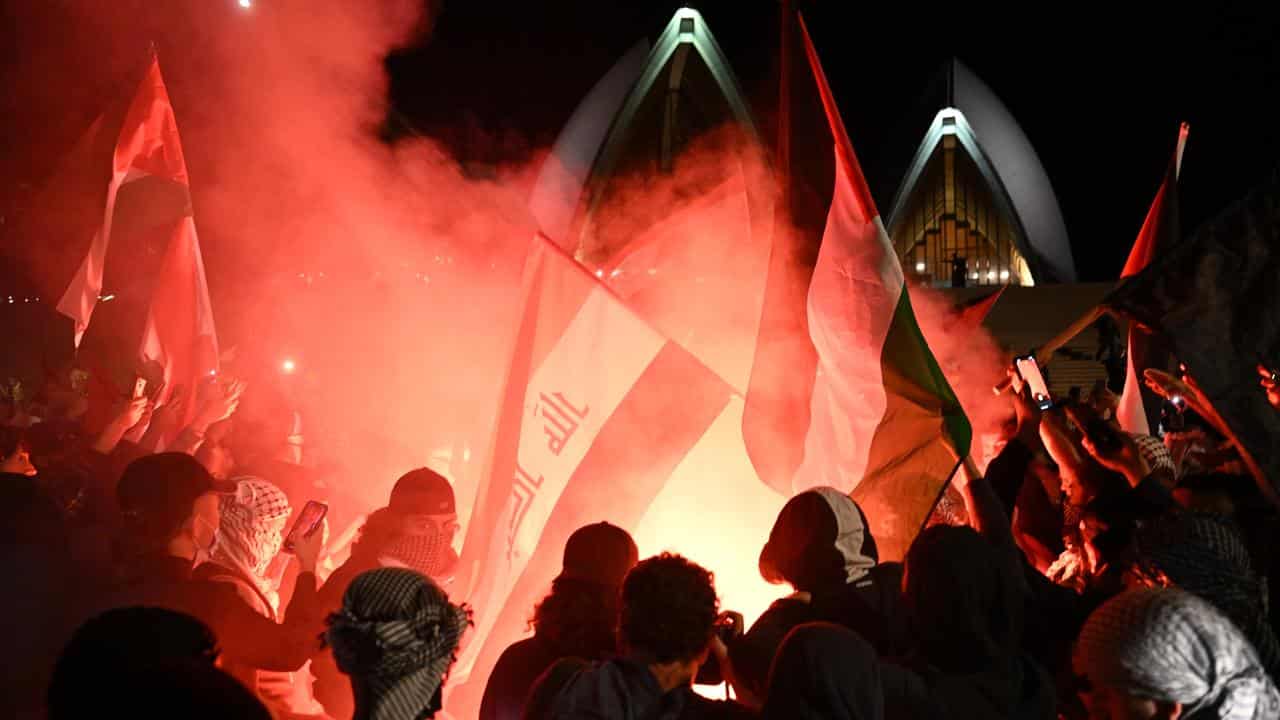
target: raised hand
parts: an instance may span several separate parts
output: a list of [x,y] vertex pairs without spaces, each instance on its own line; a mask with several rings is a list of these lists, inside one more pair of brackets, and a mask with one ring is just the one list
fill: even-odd
[[1265,391],[1268,402],[1277,410],[1280,410],[1280,375],[1276,371],[1270,370],[1263,365],[1259,363],[1257,370],[1260,376],[1260,385]]
[[219,384],[209,392],[203,401],[196,418],[192,425],[200,432],[206,431],[210,425],[230,418],[238,408],[242,396],[248,384],[237,380],[225,385]]
[[1132,436],[1108,425],[1090,409],[1082,406],[1067,407],[1067,413],[1075,424],[1084,430],[1080,445],[1102,466],[1124,475],[1131,485],[1135,486],[1151,473],[1151,469]]

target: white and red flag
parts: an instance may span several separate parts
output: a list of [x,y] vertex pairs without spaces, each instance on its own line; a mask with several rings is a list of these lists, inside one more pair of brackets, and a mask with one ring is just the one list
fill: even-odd
[[463,652],[455,675],[468,677],[466,689],[450,700],[451,713],[477,702],[499,653],[526,632],[529,613],[559,571],[564,546],[571,532],[585,524],[604,521],[632,530],[675,468],[726,406],[731,387],[685,349],[661,335],[625,305],[608,287],[540,233],[532,245],[524,271],[522,313],[494,436],[490,467],[480,487],[462,552],[457,590],[475,607],[475,629]]
[[[149,54],[136,89],[112,102],[91,125],[45,185],[28,215],[27,232],[32,238],[24,261],[43,290],[58,298],[57,310],[72,320],[77,350],[103,300],[116,300],[100,319],[105,323],[102,340],[127,347],[109,352],[128,357],[127,364],[151,366],[144,374],[154,382],[164,381],[156,399],[167,403],[179,387],[190,399],[200,379],[217,370],[217,342],[206,278],[192,211],[189,178],[174,111],[155,53]],[[90,361],[101,366],[104,357]]]

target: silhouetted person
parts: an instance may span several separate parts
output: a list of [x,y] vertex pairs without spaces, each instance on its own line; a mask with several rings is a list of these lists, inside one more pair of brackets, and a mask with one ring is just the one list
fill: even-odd
[[525,715],[533,720],[567,720],[576,718],[677,719],[752,717],[751,713],[736,703],[708,700],[694,693],[690,684],[712,650],[713,632],[718,616],[718,601],[711,573],[680,556],[665,553],[640,562],[623,581],[618,627],[621,657],[584,667],[581,660],[564,660],[552,666],[531,692],[529,705],[539,713]]
[[968,278],[967,259],[954,253],[950,261],[951,265],[951,288],[962,288],[966,287]]
[[[427,468],[418,468],[402,475],[393,486],[387,506],[370,514],[346,562],[332,573],[320,591],[319,607],[325,612],[336,611],[341,604],[344,593],[354,578],[367,571],[384,567],[408,568],[430,577],[439,585],[446,587],[456,569],[458,556],[451,546],[458,527],[453,488],[445,477]],[[324,650],[313,659],[312,671],[316,679],[314,690],[317,698],[332,717],[347,717],[354,710],[345,679],[339,674],[331,653]]]
[[616,654],[616,630],[619,588],[626,573],[638,562],[638,550],[631,536],[621,528],[602,522],[580,528],[571,535],[564,550],[563,570],[553,582],[550,592],[535,609],[531,624],[535,634],[508,647],[497,661],[486,686],[479,714],[480,720],[519,720],[530,689],[541,674],[559,659],[572,657],[592,661],[604,660]]
[[72,589],[85,580],[71,570],[71,560],[62,513],[42,485],[29,460],[26,432],[0,425],[0,523],[0,573],[10,585],[0,594],[0,615],[5,618],[4,651],[0,655],[0,717],[19,717],[38,711],[42,702],[42,689],[47,683],[49,667],[75,622],[69,602],[76,596]]
[[758,561],[761,575],[772,584],[789,583],[797,592],[773,603],[744,636],[731,642],[729,647],[739,681],[756,692],[762,691],[776,651],[788,632],[802,623],[821,621],[836,623],[854,629],[882,654],[891,654],[899,614],[897,609],[903,568],[899,563],[879,564],[876,544],[861,508],[846,494],[834,488],[818,487],[796,495],[782,508]]
[[120,673],[130,669],[181,661],[199,663],[212,667],[218,658],[217,642],[211,630],[197,619],[183,613],[156,607],[129,607],[110,610],[92,618],[77,629],[57,659],[47,693],[50,719],[94,717],[103,712],[103,698],[116,692]]
[[117,486],[117,500],[122,514],[123,530],[117,549],[121,557],[120,577],[105,607],[145,605],[169,608],[195,616],[215,631],[227,662],[266,670],[291,671],[298,669],[319,647],[319,631],[323,620],[316,606],[314,568],[323,542],[319,532],[297,543],[296,555],[302,568],[296,590],[282,624],[276,623],[248,607],[231,584],[192,578],[193,562],[210,548],[220,521],[218,489],[208,472],[191,456],[178,453],[164,453],[140,458],[129,465]]
[[441,687],[454,661],[462,634],[470,624],[470,610],[451,603],[444,591],[428,578],[410,569],[382,568],[359,575],[345,591],[342,608],[328,619],[327,639],[341,671],[349,676],[355,703],[354,720],[416,720],[434,717],[441,706]]

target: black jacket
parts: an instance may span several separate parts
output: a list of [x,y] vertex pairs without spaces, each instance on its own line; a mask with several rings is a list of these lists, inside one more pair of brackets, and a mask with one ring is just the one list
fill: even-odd
[[901,649],[904,630],[899,606],[902,566],[897,563],[883,563],[871,569],[864,582],[841,586],[825,592],[814,592],[810,602],[788,598],[777,600],[765,611],[744,636],[731,642],[729,648],[734,668],[740,682],[759,695],[763,694],[773,659],[783,640],[791,630],[802,624],[817,622],[833,623],[854,631],[871,645],[880,656],[891,655]]
[[605,647],[572,651],[558,647],[543,635],[535,634],[508,647],[498,659],[486,685],[479,713],[479,720],[517,720],[521,717],[530,691],[540,676],[559,660],[566,658],[578,658],[585,661],[603,660],[614,654],[614,647]]
[[627,659],[615,659],[567,673],[557,671],[563,664],[571,670],[581,665],[581,661],[563,660],[552,666],[531,693],[532,705],[543,706],[542,698],[553,697],[545,712],[525,715],[530,720],[594,720],[606,718],[613,720],[732,720],[755,717],[754,713],[737,703],[709,700],[698,695],[688,686],[664,692],[646,665]]

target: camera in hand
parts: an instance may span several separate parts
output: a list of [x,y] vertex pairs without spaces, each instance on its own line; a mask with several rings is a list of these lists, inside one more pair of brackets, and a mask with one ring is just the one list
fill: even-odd
[[[724,612],[717,620],[714,630],[715,635],[727,646],[731,645],[733,641],[742,636],[745,631],[742,617],[739,613]],[[701,666],[694,680],[694,684],[705,685],[719,685],[725,681],[718,659],[714,652],[710,652],[705,663]]]

